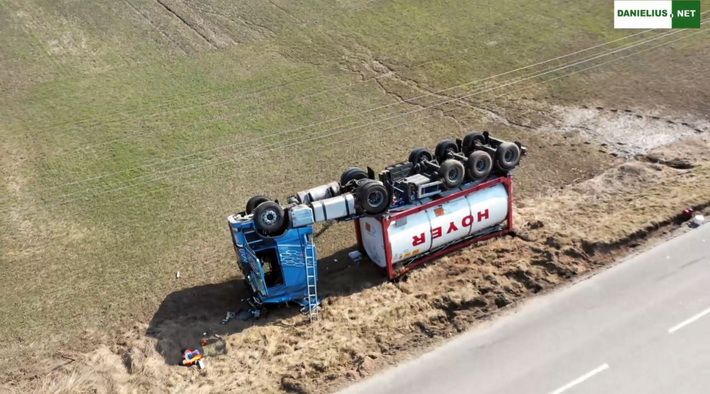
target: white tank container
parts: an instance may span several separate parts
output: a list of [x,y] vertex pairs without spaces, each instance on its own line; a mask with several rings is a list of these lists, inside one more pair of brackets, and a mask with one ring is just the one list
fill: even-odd
[[[381,267],[387,267],[386,247],[389,246],[393,263],[412,258],[433,249],[462,239],[499,224],[506,220],[508,215],[508,193],[504,185],[500,184],[452,199],[442,198],[442,203],[412,214],[404,215],[396,220],[390,222],[374,217],[367,217],[360,219],[360,232],[363,247],[371,260]],[[387,235],[388,245],[385,245],[385,231]]]

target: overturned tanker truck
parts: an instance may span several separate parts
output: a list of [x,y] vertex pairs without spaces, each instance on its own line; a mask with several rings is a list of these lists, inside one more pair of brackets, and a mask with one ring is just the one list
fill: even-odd
[[315,223],[331,221],[353,221],[359,249],[392,280],[423,263],[475,242],[502,235],[512,230],[513,221],[512,208],[513,193],[511,172],[526,153],[526,148],[518,142],[506,142],[492,137],[487,133],[473,132],[461,139],[440,141],[433,154],[425,148],[413,149],[408,160],[388,167],[376,175],[372,169],[348,168],[338,181],[312,188],[288,197],[287,204],[282,205],[263,196],[254,196],[246,203],[246,210],[228,217],[229,229],[238,260],[238,265],[251,292],[248,302],[255,315],[266,304],[293,302],[300,304],[312,319],[316,316],[319,304],[317,251],[314,242]]

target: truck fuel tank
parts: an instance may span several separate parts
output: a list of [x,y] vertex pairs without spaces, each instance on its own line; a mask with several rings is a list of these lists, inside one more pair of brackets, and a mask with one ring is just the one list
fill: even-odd
[[333,197],[313,202],[311,205],[313,211],[313,215],[316,222],[320,222],[324,221],[350,217],[356,213],[355,199],[352,193],[346,193]]
[[321,185],[313,188],[298,192],[296,195],[299,203],[308,204],[317,201],[329,198],[336,196],[340,193],[340,186],[338,182],[332,182],[327,184]]

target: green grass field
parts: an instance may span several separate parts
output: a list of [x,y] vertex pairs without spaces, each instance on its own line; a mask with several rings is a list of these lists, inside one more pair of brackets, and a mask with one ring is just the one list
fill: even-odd
[[[463,135],[463,129],[488,125],[479,112],[457,108],[450,113],[427,109],[406,114],[437,99],[426,97],[412,104],[397,101],[396,93],[405,98],[417,96],[417,89],[436,91],[511,70],[628,35],[611,29],[611,2],[521,1],[476,2],[378,1],[233,2],[224,0],[123,0],[100,2],[41,0],[0,0],[0,157],[3,191],[0,201],[0,267],[4,284],[0,290],[0,342],[69,342],[84,330],[119,328],[135,320],[148,320],[167,293],[184,287],[221,282],[237,275],[224,217],[241,209],[247,197],[260,192],[282,198],[303,188],[337,178],[344,167],[357,164],[379,167],[402,158],[414,145],[432,145],[441,137]],[[541,78],[471,96],[469,102],[482,105],[487,100],[524,95],[543,97],[573,86],[535,85]],[[524,74],[518,73],[448,91],[450,95],[465,95]],[[706,46],[696,35],[680,48],[690,53]],[[522,131],[500,126],[503,136],[518,137]]]

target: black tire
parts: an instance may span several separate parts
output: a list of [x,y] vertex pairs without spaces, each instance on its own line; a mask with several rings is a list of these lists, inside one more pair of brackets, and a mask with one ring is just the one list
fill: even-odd
[[257,206],[264,202],[271,201],[269,198],[261,195],[257,195],[252,197],[247,201],[246,208],[246,212],[247,214],[251,214]]
[[439,176],[445,187],[449,189],[457,187],[463,182],[465,171],[463,164],[457,160],[453,159],[449,159],[441,163],[439,170]]
[[499,167],[504,170],[511,170],[515,168],[518,164],[520,160],[521,156],[521,152],[519,147],[514,143],[508,142],[504,142],[499,145],[496,151],[496,160]]
[[357,199],[358,205],[365,213],[373,215],[383,213],[389,206],[389,196],[386,188],[382,183],[372,180],[361,183],[358,187],[357,192]]
[[440,163],[448,159],[448,152],[454,152],[454,153],[458,152],[458,147],[456,143],[452,140],[441,140],[437,145],[435,149],[435,156]]
[[349,183],[350,181],[355,180],[363,179],[369,177],[366,171],[360,168],[356,167],[350,167],[345,170],[342,174],[340,178],[340,186],[342,187]]
[[286,226],[286,222],[285,213],[282,207],[277,203],[272,201],[268,201],[262,203],[255,208],[254,213],[254,220],[256,228],[260,233],[267,235],[277,235],[282,233]]
[[466,135],[462,142],[462,150],[465,155],[468,155],[475,150],[475,145],[477,144],[484,145],[486,141],[486,137],[482,134],[477,132],[473,132]]
[[427,149],[423,148],[419,148],[412,150],[409,156],[409,161],[415,165],[420,163],[425,160],[431,161],[433,158],[432,154]]
[[490,174],[493,167],[493,160],[487,152],[483,151],[474,151],[469,156],[466,165],[466,170],[468,177],[472,180],[479,180],[487,178]]

